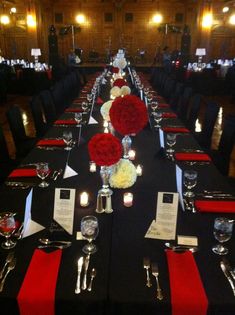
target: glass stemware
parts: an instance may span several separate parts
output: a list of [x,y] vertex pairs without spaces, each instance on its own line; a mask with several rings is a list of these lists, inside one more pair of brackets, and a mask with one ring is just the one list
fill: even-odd
[[82,105],[81,106],[85,114],[87,111],[89,106],[87,102],[82,102]]
[[93,98],[93,95],[91,94],[87,94],[87,99],[89,103],[91,103]]
[[162,113],[160,112],[153,112],[153,116],[156,123],[156,125],[154,127],[158,129],[161,128],[160,121],[161,123],[162,117]]
[[158,102],[154,101],[150,103],[152,104],[150,105],[153,112],[155,112],[157,110],[158,106]]
[[78,112],[77,111],[74,115],[74,118],[77,123],[78,126],[81,122],[82,120],[82,113]]
[[39,163],[36,165],[36,169],[37,175],[42,181],[39,185],[39,187],[44,188],[49,186],[49,183],[45,181],[45,180],[49,174],[50,172],[49,168],[48,163],[47,163],[41,162],[43,163]]
[[70,145],[72,141],[72,132],[70,131],[64,131],[63,134],[63,141],[64,141],[66,145],[65,150],[71,150],[72,148]]
[[167,133],[166,138],[166,142],[168,146],[167,150],[165,151],[171,156],[172,156],[174,152],[173,146],[176,144],[176,134],[174,133]]
[[11,240],[10,238],[15,231],[16,229],[16,222],[14,217],[14,213],[9,212],[5,212],[0,214],[0,234],[6,238],[6,239],[1,245],[2,248],[6,249],[10,249],[15,247],[16,246],[16,242]]
[[185,170],[183,174],[183,182],[185,186],[188,190],[182,194],[186,197],[191,198],[195,196],[194,192],[191,191],[191,189],[195,187],[197,183],[197,175],[198,175],[196,171],[192,170]]
[[84,253],[88,254],[92,254],[96,252],[97,250],[97,246],[92,243],[93,239],[94,241],[98,235],[99,229],[98,223],[98,219],[94,216],[86,216],[82,218],[81,223],[81,233],[84,238],[88,240],[88,244],[85,245],[82,249]]
[[219,241],[219,244],[215,245],[212,249],[213,252],[219,255],[225,255],[228,253],[228,249],[221,244],[227,241],[231,238],[233,229],[234,220],[228,219],[229,218],[218,217],[220,218],[216,218],[214,222],[214,235],[215,239]]

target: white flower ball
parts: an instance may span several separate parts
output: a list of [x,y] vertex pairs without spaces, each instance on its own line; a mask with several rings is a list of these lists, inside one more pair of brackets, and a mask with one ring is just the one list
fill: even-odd
[[110,93],[111,97],[115,98],[121,96],[121,89],[119,87],[115,86],[110,90]]
[[122,86],[121,89],[121,94],[122,96],[131,94],[131,89],[127,86]]
[[110,121],[109,112],[112,105],[112,102],[114,101],[110,100],[106,102],[101,106],[100,111],[101,114],[104,120],[109,121]]
[[110,186],[114,188],[126,188],[130,187],[136,182],[137,176],[136,169],[132,162],[126,159],[121,159],[116,165],[116,170],[111,174],[109,182],[110,182]]

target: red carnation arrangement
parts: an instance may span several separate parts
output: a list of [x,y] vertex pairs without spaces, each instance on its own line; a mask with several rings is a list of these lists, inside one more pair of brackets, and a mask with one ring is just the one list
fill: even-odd
[[112,67],[112,73],[119,73],[119,68],[117,67]]
[[105,133],[101,134],[97,134],[91,138],[91,139],[88,144],[88,149],[90,157],[90,159],[100,166],[108,166],[112,165],[116,163],[120,160],[122,153],[122,146],[120,140],[111,134],[107,133],[108,134]]
[[127,86],[127,82],[123,79],[119,78],[120,79],[116,79],[113,83],[113,87],[116,86],[120,88],[123,86]]
[[118,97],[113,101],[112,106],[109,113],[111,122],[113,126],[116,131],[123,135],[128,135],[135,134],[142,130],[147,123],[148,119],[147,110],[145,104],[137,96],[131,95],[126,95],[123,97]]

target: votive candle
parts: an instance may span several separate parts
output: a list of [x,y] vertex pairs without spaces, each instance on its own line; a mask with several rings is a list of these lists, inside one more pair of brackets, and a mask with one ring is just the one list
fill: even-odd
[[82,192],[80,195],[80,206],[85,207],[89,205],[89,196],[87,192]]
[[134,160],[135,158],[136,153],[135,150],[129,150],[128,155],[130,160]]
[[138,176],[142,176],[143,169],[142,165],[138,164],[140,165],[137,165],[136,170],[136,172]]
[[125,194],[124,192],[123,199],[124,206],[129,207],[131,207],[133,204],[133,194],[129,192],[126,192]]
[[93,172],[91,173],[96,172],[96,166],[95,162],[91,161],[90,164],[89,168],[90,172]]

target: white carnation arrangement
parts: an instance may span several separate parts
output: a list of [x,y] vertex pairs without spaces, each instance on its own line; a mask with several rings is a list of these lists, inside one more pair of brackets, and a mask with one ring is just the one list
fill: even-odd
[[114,188],[127,188],[132,186],[136,182],[137,176],[136,169],[132,162],[126,159],[122,159],[116,164],[115,168],[116,168],[110,177],[110,186]]
[[121,94],[122,96],[131,94],[131,89],[127,86],[122,86],[121,89]]
[[101,106],[100,111],[100,112],[102,116],[105,121],[110,121],[110,119],[109,112],[112,105],[112,102],[114,101],[110,100],[106,102]]
[[114,98],[121,96],[121,89],[117,86],[115,86],[111,88],[110,92],[110,96]]

